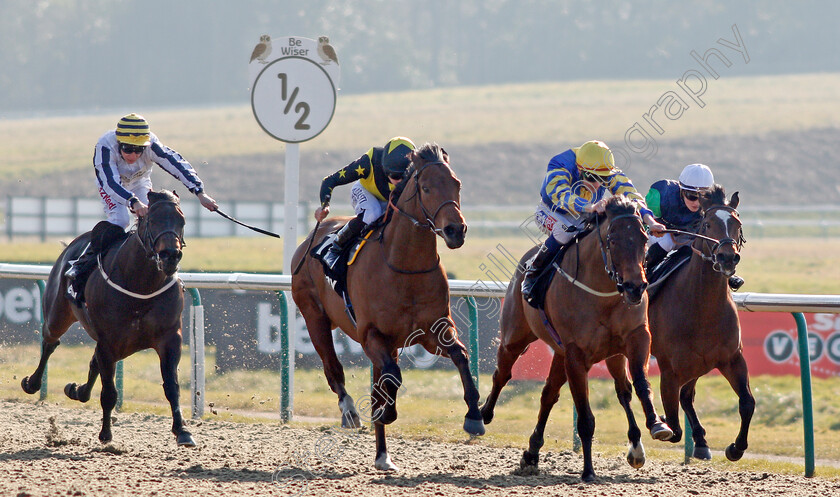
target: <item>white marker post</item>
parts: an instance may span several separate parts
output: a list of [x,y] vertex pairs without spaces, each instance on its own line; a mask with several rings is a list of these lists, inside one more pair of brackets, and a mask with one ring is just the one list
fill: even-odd
[[[280,37],[268,41],[272,46],[267,49],[272,58],[253,58],[249,65],[252,110],[257,121],[264,131],[276,139],[286,143],[285,183],[284,190],[284,223],[283,274],[291,274],[291,260],[297,245],[297,230],[299,191],[299,143],[310,140],[320,134],[328,125],[334,114],[336,102],[336,86],[333,81],[338,81],[339,67],[336,62],[326,61],[319,57],[315,40],[298,37]],[[289,310],[287,318],[289,368],[282,373],[289,374],[281,393],[281,420],[286,421],[291,420],[293,401],[293,378],[295,351],[296,309],[290,292],[286,292],[286,300]]]

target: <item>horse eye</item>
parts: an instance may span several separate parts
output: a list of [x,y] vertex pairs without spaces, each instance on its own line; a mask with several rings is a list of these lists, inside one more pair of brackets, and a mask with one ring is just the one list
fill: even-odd
[[422,187],[423,194],[424,193],[429,193],[429,188],[424,186],[425,187]]

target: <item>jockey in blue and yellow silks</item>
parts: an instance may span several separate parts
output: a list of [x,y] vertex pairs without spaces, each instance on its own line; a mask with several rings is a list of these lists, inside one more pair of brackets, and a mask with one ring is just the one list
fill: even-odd
[[325,257],[325,261],[332,267],[335,261],[346,246],[361,233],[364,227],[377,219],[384,213],[390,193],[401,182],[410,162],[408,154],[416,148],[410,139],[403,137],[394,137],[386,143],[384,147],[373,147],[368,152],[338,171],[322,179],[320,194],[321,205],[314,213],[315,219],[319,222],[326,218],[329,213],[329,205],[333,190],[337,186],[353,183],[351,190],[351,202],[357,216],[349,221],[340,231]]
[[522,283],[522,293],[526,300],[531,300],[531,294],[536,278],[564,244],[568,243],[574,237],[574,228],[581,228],[584,223],[584,214],[592,212],[603,213],[607,194],[624,195],[636,204],[644,221],[656,236],[666,228],[654,219],[653,213],[647,207],[644,200],[624,173],[615,167],[613,154],[602,141],[588,141],[580,147],[570,149],[552,158],[549,162],[546,175],[541,188],[541,202],[535,214],[537,226],[548,236],[538,252],[525,268],[525,277]]

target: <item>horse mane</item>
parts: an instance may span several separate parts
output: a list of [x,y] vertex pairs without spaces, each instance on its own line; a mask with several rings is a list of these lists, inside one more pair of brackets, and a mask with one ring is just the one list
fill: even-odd
[[705,210],[714,205],[727,205],[725,190],[721,184],[714,184],[709,191],[708,191],[701,196],[701,205],[704,211]]
[[626,196],[620,195],[611,197],[606,201],[605,208],[606,212],[612,217],[620,215],[632,215],[636,213],[636,205],[629,199]]
[[172,202],[179,205],[180,199],[178,195],[174,191],[170,191],[162,189],[158,191],[151,191],[148,193],[149,205],[150,205],[159,201],[167,201]]

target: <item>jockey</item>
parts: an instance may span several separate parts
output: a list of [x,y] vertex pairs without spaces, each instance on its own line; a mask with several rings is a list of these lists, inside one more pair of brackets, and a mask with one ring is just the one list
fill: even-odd
[[132,113],[121,118],[115,130],[107,131],[97,142],[93,159],[98,190],[107,220],[99,222],[92,230],[89,243],[84,252],[64,274],[70,281],[67,294],[80,307],[84,301],[84,289],[90,272],[96,267],[98,254],[105,250],[109,245],[123,236],[131,220],[129,209],[140,218],[148,213],[147,194],[152,189],[151,172],[155,163],[181,181],[190,192],[196,194],[201,204],[212,212],[218,208],[216,201],[205,193],[202,182],[191,165],[175,151],[165,146],[150,130],[149,124],[142,116]]
[[588,141],[579,147],[568,150],[550,159],[541,190],[542,201],[535,212],[535,220],[541,231],[548,235],[537,253],[526,265],[522,288],[523,297],[530,301],[535,281],[563,245],[572,240],[576,231],[585,224],[584,213],[604,213],[607,193],[625,196],[636,204],[643,219],[653,234],[658,236],[665,227],[654,219],[653,213],[646,206],[644,200],[624,173],[615,167],[612,151],[601,141]]
[[321,206],[317,208],[313,216],[319,223],[329,215],[329,205],[333,190],[337,186],[353,183],[351,190],[351,202],[357,217],[350,220],[339,232],[333,244],[325,255],[325,261],[331,268],[340,254],[362,231],[365,226],[375,221],[384,213],[390,194],[401,181],[410,163],[408,154],[416,148],[410,139],[398,136],[391,139],[382,147],[373,147],[368,152],[338,171],[324,178],[320,190]]
[[[691,232],[696,232],[703,217],[703,213],[700,204],[700,197],[714,186],[714,176],[709,167],[702,164],[689,164],[682,170],[678,181],[665,179],[655,182],[651,187],[646,197],[647,204],[658,220],[668,228]],[[666,234],[652,241],[647,252],[645,266],[650,271],[660,263],[671,250],[691,242],[691,236]],[[744,280],[736,275],[729,277],[728,284],[733,291],[737,290],[744,284]]]

